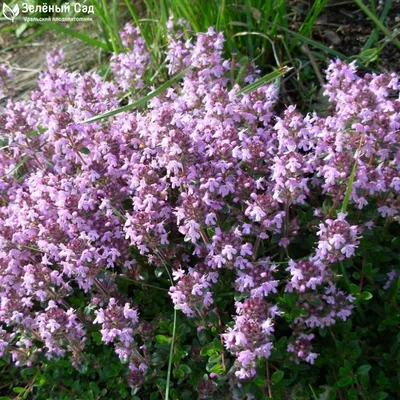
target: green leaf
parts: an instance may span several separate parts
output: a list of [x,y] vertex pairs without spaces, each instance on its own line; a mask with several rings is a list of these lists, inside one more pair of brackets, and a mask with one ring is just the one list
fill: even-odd
[[361,354],[361,350],[360,348],[356,348],[352,350],[351,349],[350,355],[351,353],[351,357],[355,359],[355,360],[359,358]]
[[183,78],[188,71],[192,69],[192,67],[189,67],[174,76],[169,80],[145,96],[135,102],[119,108],[93,117],[86,120],[82,123],[90,123],[98,121],[133,109],[144,105],[148,103],[148,101],[155,97],[164,91],[171,86],[176,82]]
[[187,324],[184,324],[180,325],[177,331],[177,336],[181,337],[182,336],[190,332],[191,330],[190,326]]
[[218,353],[215,349],[211,348],[205,348],[205,353],[206,355],[211,357],[212,356],[216,354],[217,353]]
[[219,354],[215,354],[211,356],[210,355],[208,362],[211,363],[218,363],[221,359],[221,355]]
[[221,352],[224,350],[223,344],[221,342],[218,338],[214,338],[213,343],[213,348],[218,351]]
[[353,383],[353,378],[351,376],[347,376],[347,377],[342,378],[336,383],[338,387],[344,387],[349,385]]
[[364,375],[368,374],[368,373],[371,369],[371,365],[366,364],[361,366],[357,369],[357,375]]
[[274,384],[278,384],[283,378],[284,376],[284,372],[282,371],[277,371],[272,374],[271,379]]
[[25,392],[25,388],[21,387],[15,387],[14,389],[13,387],[13,392],[18,393],[18,394],[23,393]]
[[366,291],[364,291],[363,293],[362,291],[361,298],[362,300],[366,301],[370,300],[373,296],[370,292]]
[[93,312],[92,311],[97,307],[91,303],[87,305],[84,309],[84,315],[88,316],[89,315]]
[[387,398],[388,397],[388,393],[384,392],[377,392],[375,395],[375,400],[383,400]]
[[350,388],[348,391],[348,395],[354,398],[356,398],[358,396],[359,392],[358,390],[354,388]]
[[351,283],[350,286],[350,290],[351,294],[358,294],[360,290],[359,287],[360,286],[358,286],[353,283]]
[[328,332],[326,328],[319,328],[318,331],[320,336],[324,338],[325,337],[326,337]]
[[253,381],[257,386],[262,387],[266,385],[266,378],[262,376],[257,376]]
[[164,335],[156,335],[156,339],[157,343],[162,344],[160,345],[165,345],[170,343],[171,342],[171,338],[168,337]]
[[225,368],[224,366],[220,364],[217,364],[213,366],[210,370],[211,373],[222,374],[225,372]]
[[97,332],[92,332],[91,335],[93,339],[96,344],[101,344],[102,342],[102,337],[101,333]]
[[79,151],[84,154],[86,155],[90,154],[90,150],[88,148],[84,147],[82,147]]
[[267,84],[270,82],[274,81],[288,72],[293,68],[285,66],[279,68],[275,71],[271,72],[271,73],[266,75],[253,83],[243,88],[239,93],[242,94],[246,94],[250,93],[258,88]]
[[369,49],[364,50],[359,54],[358,58],[361,63],[366,64],[373,62],[377,60],[379,56],[380,50],[376,48],[371,48]]
[[206,330],[202,329],[204,330],[201,330],[197,332],[197,336],[199,340],[201,345],[202,345],[206,344],[207,340],[207,334]]
[[32,367],[28,367],[30,368],[25,368],[21,370],[21,375],[26,381],[28,378],[28,376],[32,376],[35,375],[36,371],[36,369]]
[[185,372],[179,369],[177,369],[173,371],[173,376],[177,378],[183,378],[185,376]]
[[155,366],[161,364],[163,362],[164,358],[161,354],[162,353],[157,352],[153,352],[151,355],[151,364]]
[[191,369],[188,365],[184,364],[181,364],[179,367],[179,369],[185,373],[186,375],[191,373],[192,370]]
[[153,391],[155,392],[152,392],[150,396],[150,400],[156,400],[160,398],[159,392],[157,391]]

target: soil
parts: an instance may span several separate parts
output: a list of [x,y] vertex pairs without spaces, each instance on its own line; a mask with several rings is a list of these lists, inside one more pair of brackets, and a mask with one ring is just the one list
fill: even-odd
[[[98,50],[86,44],[80,40],[66,35],[61,36],[49,30],[47,30],[33,40],[20,47],[19,42],[15,35],[11,33],[4,34],[0,36],[0,64],[4,63],[11,67],[13,75],[12,79],[7,81],[7,85],[11,92],[12,97],[17,100],[26,96],[31,90],[35,88],[39,73],[45,69],[46,65],[46,54],[53,49],[60,48],[64,50],[65,56],[65,64],[68,70],[72,70],[77,69],[83,71],[88,71],[97,67],[98,55]],[[0,101],[0,111],[5,100],[3,100],[3,104]],[[26,34],[33,33],[32,30]]]
[[[361,53],[366,42],[375,28],[374,24],[354,2],[353,0],[330,0],[318,18],[313,28],[312,39],[340,52],[345,55],[350,57]],[[400,72],[400,49],[389,41],[379,57],[378,69],[383,72],[394,71]],[[383,24],[392,32],[400,31],[400,0],[393,0],[387,17],[383,20]],[[292,0],[290,5],[299,12],[294,15],[291,30],[298,31],[303,19],[312,5],[314,1],[304,1]],[[383,10],[387,0],[375,0],[376,15],[380,16]],[[385,39],[385,35],[378,31],[379,36],[379,40]],[[364,0],[365,4],[370,8],[370,0]],[[377,65],[371,64],[371,67],[375,69]]]
[[[47,52],[55,48],[63,48],[66,55],[66,66],[70,69],[77,69],[83,71],[94,69],[98,64],[99,50],[92,47],[79,40],[66,35],[61,36],[52,31],[47,30],[33,40],[21,46],[13,31],[0,35],[0,63],[6,63],[12,68],[14,76],[9,84],[14,99],[22,98],[35,87],[38,74],[46,67],[45,56]],[[311,38],[348,56],[352,56],[360,53],[375,27],[360,8],[351,0],[329,0],[328,4],[315,23]],[[377,64],[371,63],[370,67],[382,71],[400,71],[400,49],[389,42],[384,49]],[[298,30],[313,3],[313,0],[287,0],[287,6],[291,21],[289,28],[294,31]],[[400,31],[400,0],[392,0],[392,5],[388,16],[382,23],[392,32]],[[377,16],[381,14],[386,0],[375,0]],[[87,25],[78,26],[74,25],[74,29],[90,30]],[[22,34],[25,38],[34,28],[30,28]],[[386,37],[379,31],[379,41]]]

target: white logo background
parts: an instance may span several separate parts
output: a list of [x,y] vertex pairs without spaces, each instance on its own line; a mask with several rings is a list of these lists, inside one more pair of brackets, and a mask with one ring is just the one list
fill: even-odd
[[3,9],[2,7],[3,15],[4,17],[14,22],[14,19],[18,16],[20,11],[19,8],[18,4],[13,7],[14,8],[9,7],[6,3],[3,3]]

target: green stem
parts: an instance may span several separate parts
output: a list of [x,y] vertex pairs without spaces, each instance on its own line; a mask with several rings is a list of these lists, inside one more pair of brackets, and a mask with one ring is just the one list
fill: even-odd
[[116,278],[127,280],[131,282],[140,286],[142,286],[149,287],[154,289],[163,291],[168,292],[168,289],[163,288],[153,285],[141,282],[126,276],[120,275]]
[[378,29],[382,31],[399,49],[400,47],[400,43],[397,39],[396,40],[392,34],[383,24],[363,3],[361,0],[354,0],[354,1],[370,19],[374,22]]
[[[171,377],[172,366],[172,362],[174,351],[176,336],[177,314],[177,310],[174,308],[173,326],[172,337],[169,356],[167,375],[166,386],[165,400],[169,400],[170,387]],[[157,249],[153,249],[159,256],[168,275],[172,287],[173,285],[173,281],[171,273],[168,268],[167,264],[167,260],[163,253]]]
[[165,400],[169,400],[170,385],[170,381],[172,368],[172,362],[174,351],[175,341],[176,335],[177,315],[177,311],[178,310],[174,309],[174,315],[173,328],[171,344],[168,365],[167,378],[166,385],[166,389]]
[[107,2],[104,0],[102,0],[102,3],[105,16],[107,22],[106,26],[109,32],[111,43],[113,50],[114,53],[118,53],[118,51],[115,40],[114,33],[112,27],[111,19],[108,10]]

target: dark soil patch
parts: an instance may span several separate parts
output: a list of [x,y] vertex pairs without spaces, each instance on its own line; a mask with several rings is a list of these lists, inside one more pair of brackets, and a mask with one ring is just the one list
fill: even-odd
[[[65,65],[68,70],[76,70],[87,71],[96,67],[98,60],[98,50],[86,44],[82,41],[66,35],[61,36],[49,30],[48,29],[31,41],[21,46],[14,34],[10,33],[5,34],[0,37],[0,63],[4,63],[12,69],[13,75],[12,79],[7,81],[7,86],[11,92],[11,96],[15,99],[24,98],[36,85],[38,76],[40,72],[46,69],[46,54],[52,50],[58,48],[64,49],[65,57]],[[1,52],[2,49],[7,51]]]
[[[330,0],[316,22],[313,29],[312,39],[322,43],[326,46],[336,50],[347,56],[353,56],[361,53],[370,36],[375,29],[375,25],[357,5],[351,0]],[[382,71],[400,71],[400,49],[389,41],[385,46],[379,57],[379,62],[370,64],[373,69],[377,67]],[[388,28],[390,32],[396,32],[400,27],[400,0],[393,0],[387,17],[383,20],[383,24]],[[294,18],[291,30],[298,31],[303,19],[313,4],[313,1],[301,1],[295,0],[291,2],[293,7],[300,11]],[[375,0],[376,15],[380,17],[386,4],[386,0]],[[378,38],[380,41],[386,37],[382,32],[378,31]],[[363,1],[369,8],[370,6],[370,1]],[[377,44],[374,42],[370,48],[374,48]]]

